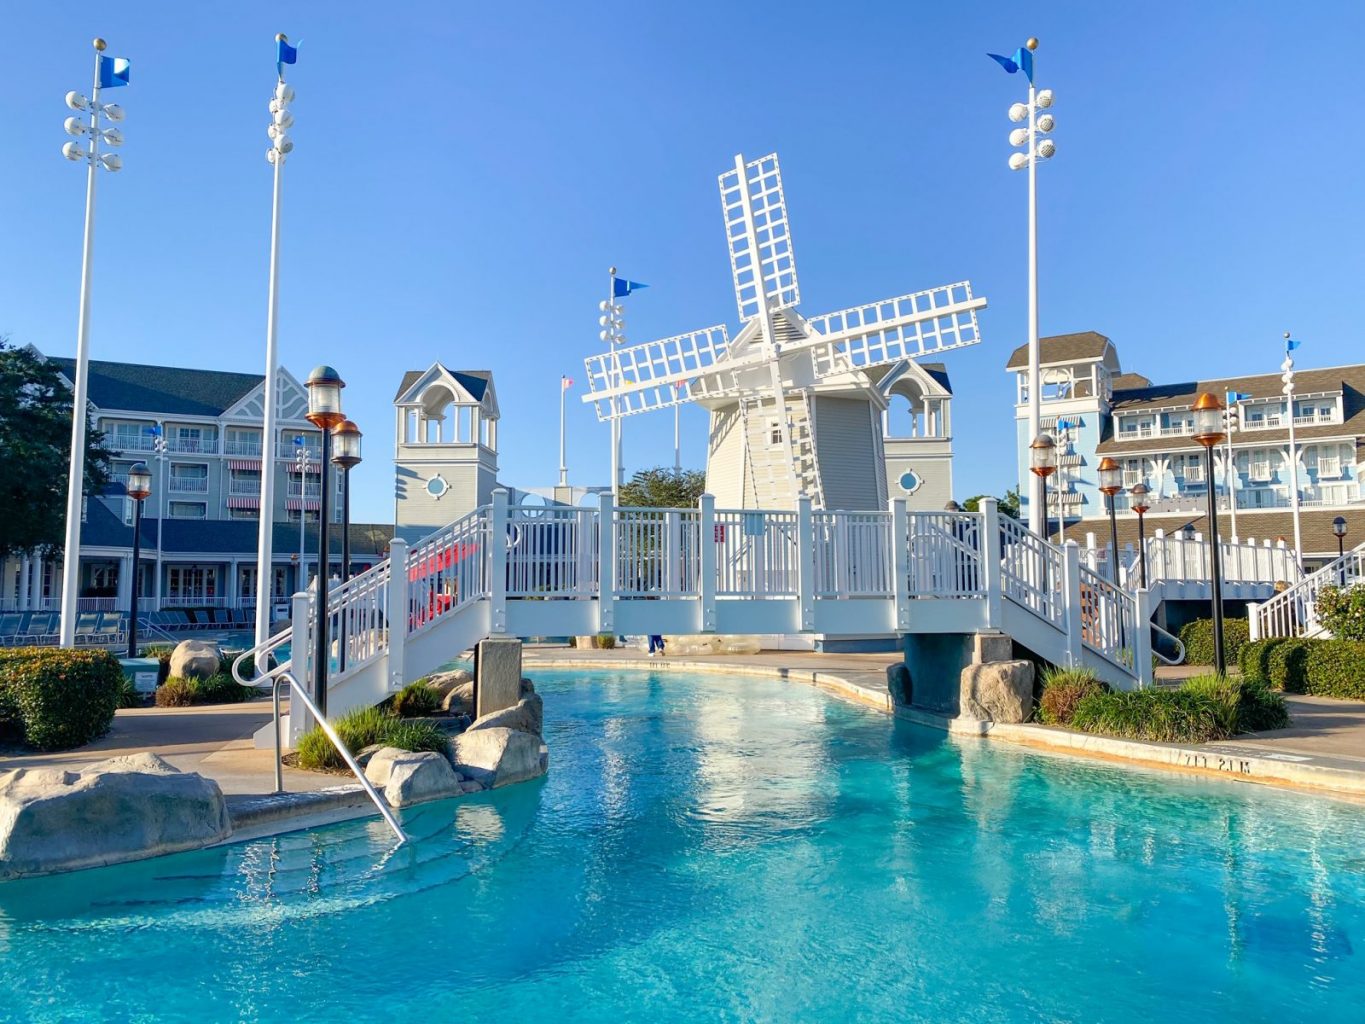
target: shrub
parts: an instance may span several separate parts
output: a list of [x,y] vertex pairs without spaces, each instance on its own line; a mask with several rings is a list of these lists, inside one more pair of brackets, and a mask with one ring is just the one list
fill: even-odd
[[1307,660],[1309,650],[1323,641],[1300,638],[1286,638],[1270,649],[1266,657],[1266,681],[1271,687],[1291,693],[1308,693]]
[[[394,746],[403,750],[445,752],[448,740],[446,734],[430,722],[398,720],[377,707],[357,709],[340,716],[333,725],[340,739],[353,754],[370,745]],[[316,726],[300,737],[297,749],[299,767],[310,770],[338,769],[344,767],[344,761],[321,729]]]
[[1251,682],[1269,683],[1268,658],[1271,651],[1286,639],[1278,637],[1246,643],[1239,653],[1239,665],[1243,678]]
[[156,689],[155,702],[158,707],[180,707],[196,705],[237,703],[252,699],[258,693],[254,688],[242,686],[229,676],[220,673],[206,679],[173,677]]
[[407,685],[393,698],[390,709],[392,714],[399,717],[407,717],[428,715],[439,709],[441,700],[436,690],[424,681],[420,680]]
[[26,744],[40,750],[59,750],[82,746],[106,733],[112,722],[125,676],[117,659],[108,651],[49,648],[17,648],[0,653],[0,715]]
[[1332,586],[1324,587],[1319,594],[1316,604],[1317,616],[1335,639],[1351,641],[1365,641],[1365,583],[1344,588]]
[[1331,640],[1314,642],[1307,650],[1305,660],[1306,692],[1314,695],[1347,699],[1365,699],[1365,642],[1345,640]]
[[154,702],[157,707],[180,707],[189,706],[195,703],[193,681],[181,677],[170,677],[161,685],[157,687],[154,696]]
[[166,645],[150,645],[142,651],[143,656],[149,658],[156,658],[158,662],[158,669],[157,686],[164,684],[169,677],[170,671],[170,661],[174,648]]
[[122,679],[117,698],[117,709],[123,709],[137,707],[141,705],[141,696],[136,689],[134,682],[125,675]]
[[[1214,660],[1212,619],[1197,619],[1186,624],[1179,632],[1179,638],[1186,648],[1185,663],[1193,665],[1212,665]],[[1226,618],[1224,622],[1224,648],[1225,660],[1229,663],[1237,663],[1241,649],[1249,640],[1249,621],[1244,618]]]
[[603,633],[595,636],[594,641],[594,646],[599,649],[614,649],[616,645],[616,636],[613,634]]
[[1177,691],[1192,695],[1207,702],[1207,710],[1213,721],[1220,738],[1236,734],[1239,730],[1239,707],[1241,692],[1241,681],[1214,674],[1188,678]]
[[1243,680],[1239,706],[1238,732],[1255,732],[1285,728],[1291,723],[1285,698],[1271,689],[1266,684]]
[[1080,700],[1089,694],[1102,691],[1104,687],[1091,669],[1053,668],[1044,669],[1042,676],[1042,688],[1037,716],[1041,723],[1053,725],[1066,725],[1070,723],[1076,707]]
[[1202,742],[1224,738],[1229,734],[1221,724],[1224,720],[1214,699],[1199,691],[1150,689],[1138,691],[1096,692],[1083,697],[1077,705],[1070,725],[1077,730],[1130,739],[1164,742]]
[[[235,651],[223,654],[220,663],[220,673],[233,679],[233,665],[237,658],[241,657],[243,652]],[[255,674],[254,655],[243,658],[241,670],[242,677],[246,679],[252,679]]]

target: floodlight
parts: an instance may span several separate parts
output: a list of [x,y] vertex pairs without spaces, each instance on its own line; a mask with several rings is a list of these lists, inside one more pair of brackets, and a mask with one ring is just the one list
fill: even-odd
[[276,87],[274,95],[276,100],[283,105],[287,105],[292,102],[295,97],[295,92],[292,87],[283,82],[279,82]]
[[610,336],[608,330],[603,330],[599,332],[599,336],[600,340],[604,341],[608,341]]
[[1028,115],[1028,107],[1023,103],[1016,102],[1009,108],[1008,113],[1009,119],[1013,122],[1020,122],[1026,119]]
[[281,132],[274,138],[274,149],[282,154],[287,154],[291,152],[294,147],[293,141]]
[[65,119],[63,124],[66,132],[70,135],[77,137],[83,136],[87,131],[87,127],[76,116],[70,116]]
[[122,107],[116,103],[112,103],[101,106],[102,113],[111,121],[116,123],[123,121],[125,117],[125,113]]
[[120,131],[115,128],[109,128],[104,130],[100,133],[104,142],[113,147],[117,147],[123,145],[124,139]]
[[1053,115],[1045,114],[1037,119],[1036,125],[1039,130],[1043,132],[1051,132],[1055,126],[1055,120]]
[[294,118],[288,111],[283,109],[272,113],[274,123],[282,129],[287,129],[294,124]]
[[1029,137],[1028,129],[1020,127],[1011,131],[1009,135],[1009,141],[1012,146],[1023,146]]
[[1054,95],[1052,89],[1044,89],[1037,93],[1035,99],[1037,106],[1041,108],[1047,108],[1051,106],[1054,100]]
[[1011,155],[1008,162],[1011,170],[1019,170],[1024,168],[1028,162],[1028,158],[1024,153],[1016,152]]
[[611,322],[609,317],[605,315],[599,317],[599,324],[604,327],[608,326]]
[[68,160],[77,161],[84,157],[85,153],[77,143],[73,142],[68,142],[62,146],[62,153]]
[[610,309],[611,303],[607,300],[602,300],[599,304],[599,310],[605,313]]
[[120,155],[109,153],[100,155],[99,159],[105,170],[112,172],[118,172],[122,167],[122,161]]
[[285,130],[272,123],[267,126],[267,135],[272,139],[285,136]]
[[1056,145],[1054,141],[1050,139],[1045,139],[1038,144],[1037,150],[1038,156],[1044,159],[1050,159],[1055,153],[1056,149]]
[[89,102],[85,96],[75,91],[71,91],[66,94],[65,99],[66,105],[71,109],[79,111],[83,111],[88,108]]

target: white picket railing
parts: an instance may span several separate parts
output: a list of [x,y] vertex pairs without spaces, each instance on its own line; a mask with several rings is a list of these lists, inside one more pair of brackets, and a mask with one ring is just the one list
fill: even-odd
[[819,598],[884,596],[892,591],[894,584],[890,513],[870,512],[813,512],[814,568],[813,594]]
[[1323,590],[1330,587],[1351,587],[1365,582],[1365,544],[1362,544],[1261,604],[1252,604],[1249,609],[1251,639],[1267,639],[1281,637],[1313,636],[1324,632],[1324,627],[1317,617],[1317,601]]
[[712,539],[716,547],[716,594],[718,598],[779,599],[797,597],[797,513],[783,511],[715,510]]
[[911,596],[941,598],[978,598],[985,593],[986,580],[982,565],[982,533],[984,517],[981,513],[915,512],[907,514],[907,535],[903,540],[909,551],[909,592]]
[[507,551],[506,590],[508,597],[588,598],[597,592],[597,530],[594,510],[581,508],[517,508],[509,508],[507,531]]
[[1081,631],[1083,643],[1115,662],[1131,668],[1137,637],[1137,621],[1136,602],[1133,595],[1117,587],[1106,578],[1082,565],[1080,571],[1081,590],[1080,597]]
[[407,631],[409,635],[425,630],[443,615],[489,594],[489,508],[481,507],[412,546],[405,558],[407,577]]
[[[700,580],[699,518],[696,510],[636,508],[613,509],[616,555],[614,581],[615,594],[622,597],[684,597],[697,594]],[[595,515],[592,510],[584,510],[590,518]]]
[[1061,549],[1028,530],[1024,525],[1013,519],[1000,518],[1003,591],[1007,597],[1059,628],[1063,628],[1065,617],[1063,558]]

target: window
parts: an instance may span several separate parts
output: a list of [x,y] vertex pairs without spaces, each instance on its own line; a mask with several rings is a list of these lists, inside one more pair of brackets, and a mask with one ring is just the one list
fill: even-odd
[[769,420],[768,425],[770,440],[770,444],[774,446],[781,446],[782,442],[782,434],[780,422],[775,420]]
[[208,468],[207,464],[191,463],[171,463],[167,490],[171,493],[185,493],[202,494],[208,492]]
[[1271,480],[1271,472],[1270,455],[1269,451],[1252,451],[1250,458],[1250,479],[1255,482],[1267,482]]
[[185,603],[196,600],[208,600],[217,596],[217,567],[193,565],[184,566],[172,565],[167,568],[167,597],[174,601]]
[[1318,477],[1340,478],[1341,474],[1341,461],[1339,451],[1336,447],[1318,452],[1317,458]]
[[261,433],[257,430],[230,427],[226,429],[225,440],[225,454],[229,455],[258,457],[262,454],[261,447]]
[[201,502],[172,501],[168,503],[167,510],[169,518],[206,519],[206,504]]
[[237,508],[235,507],[228,510],[230,519],[258,520],[260,511],[256,508]]
[[228,495],[240,495],[255,496],[260,494],[261,486],[261,469],[232,469],[230,473]]
[[[239,596],[245,603],[254,603],[257,586],[257,568],[253,566],[241,566],[239,573]],[[287,597],[286,578],[287,568],[278,566],[273,569],[272,597],[277,598]]]
[[317,523],[319,515],[318,510],[305,510],[291,509],[287,511],[287,515],[290,522],[299,523],[301,515],[304,523]]

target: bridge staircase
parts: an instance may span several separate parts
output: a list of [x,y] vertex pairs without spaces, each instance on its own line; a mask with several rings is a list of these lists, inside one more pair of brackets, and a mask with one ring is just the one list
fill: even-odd
[[1329,587],[1347,588],[1365,582],[1365,542],[1262,603],[1251,605],[1249,609],[1250,635],[1253,640],[1283,637],[1326,637],[1330,636],[1317,614],[1318,597]]

